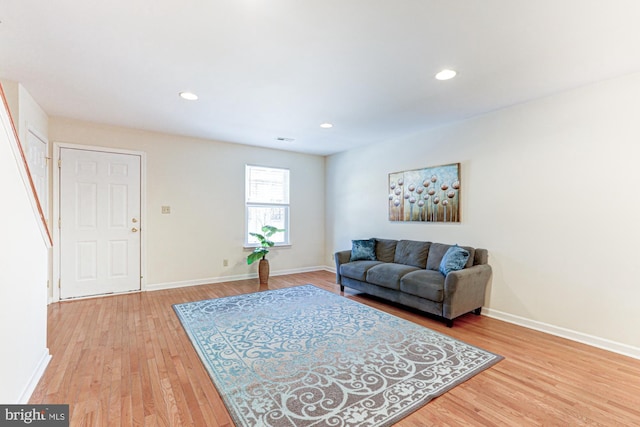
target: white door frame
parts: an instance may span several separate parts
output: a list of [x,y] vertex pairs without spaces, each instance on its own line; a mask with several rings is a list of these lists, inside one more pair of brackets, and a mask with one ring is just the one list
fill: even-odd
[[60,230],[59,226],[60,222],[60,170],[58,166],[61,153],[61,149],[66,148],[89,151],[96,151],[109,153],[138,155],[141,159],[140,181],[141,189],[140,221],[144,229],[141,234],[140,266],[141,278],[140,283],[141,291],[146,290],[146,237],[147,233],[146,208],[146,153],[141,151],[136,151],[106,147],[54,142],[52,171],[53,169],[53,219],[52,223],[53,239],[53,263],[51,283],[53,284],[53,293],[52,302],[61,301],[60,294]]

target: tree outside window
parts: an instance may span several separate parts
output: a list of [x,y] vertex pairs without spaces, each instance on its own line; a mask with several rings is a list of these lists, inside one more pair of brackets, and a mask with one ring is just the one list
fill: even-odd
[[270,239],[277,245],[289,245],[289,170],[285,169],[250,165],[246,165],[246,223],[245,246],[255,246],[259,241],[248,233],[253,232],[260,233],[263,225],[270,225],[286,231],[275,233]]

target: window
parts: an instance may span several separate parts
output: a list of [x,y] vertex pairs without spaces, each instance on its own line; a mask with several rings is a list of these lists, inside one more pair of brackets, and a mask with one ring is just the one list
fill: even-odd
[[285,169],[246,165],[246,223],[245,246],[256,246],[259,241],[249,234],[251,232],[262,233],[261,228],[265,225],[271,225],[286,230],[273,235],[270,239],[277,245],[289,245],[289,170]]

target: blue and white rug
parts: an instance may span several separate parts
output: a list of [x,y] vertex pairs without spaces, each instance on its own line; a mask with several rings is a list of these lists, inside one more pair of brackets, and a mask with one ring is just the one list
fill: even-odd
[[310,285],[174,305],[174,309],[224,401],[235,423],[240,426],[333,426],[389,426],[440,395],[501,360],[499,356],[394,316]]

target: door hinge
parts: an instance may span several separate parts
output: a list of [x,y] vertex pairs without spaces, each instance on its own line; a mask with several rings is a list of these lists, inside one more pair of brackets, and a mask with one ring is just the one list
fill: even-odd
[[58,228],[61,229],[61,218],[59,218],[58,221]]
[[58,282],[58,288],[61,289],[61,280],[59,277]]
[[58,159],[57,164],[58,164],[58,168],[61,168],[61,159]]

